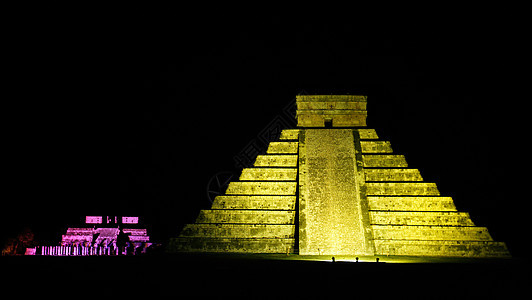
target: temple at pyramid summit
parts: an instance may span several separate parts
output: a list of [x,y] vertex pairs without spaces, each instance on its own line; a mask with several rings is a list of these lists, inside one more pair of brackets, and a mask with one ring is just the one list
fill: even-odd
[[169,248],[171,252],[273,253],[308,255],[406,256],[441,257],[510,257],[506,244],[493,240],[486,227],[476,226],[467,212],[457,211],[452,198],[440,194],[436,183],[424,181],[418,169],[409,168],[404,155],[393,152],[390,142],[379,139],[376,130],[366,127],[367,109],[367,97],[354,95],[300,95],[296,97],[297,113],[297,128],[283,130],[278,140],[270,143],[264,155],[258,155],[252,167],[243,169],[238,181],[230,182],[225,194],[216,197],[210,209],[200,211],[195,223],[186,225],[178,237],[170,240]]

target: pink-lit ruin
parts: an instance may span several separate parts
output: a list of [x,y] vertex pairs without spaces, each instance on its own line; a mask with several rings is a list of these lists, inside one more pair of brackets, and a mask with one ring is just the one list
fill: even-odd
[[85,216],[85,224],[93,226],[91,227],[78,227],[68,228],[66,234],[62,234],[62,239],[60,245],[46,246],[39,246],[27,249],[26,255],[71,256],[108,255],[127,255],[145,253],[152,244],[147,233],[147,229],[139,225],[139,217],[123,216],[124,217],[112,216]]

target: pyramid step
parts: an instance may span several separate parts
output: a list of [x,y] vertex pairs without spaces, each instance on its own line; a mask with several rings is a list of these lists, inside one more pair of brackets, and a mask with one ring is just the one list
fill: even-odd
[[213,202],[212,209],[253,209],[276,210],[295,210],[296,196],[267,196],[259,195],[261,196],[238,195],[225,195],[223,196],[217,196]]
[[225,194],[232,195],[295,195],[296,191],[297,182],[281,182],[258,181],[254,182],[230,182],[228,187]]
[[356,129],[359,135],[361,140],[368,139],[377,139],[379,138],[377,134],[375,129]]
[[386,154],[382,155],[374,154],[376,155],[366,154],[363,157],[364,167],[373,168],[378,167],[385,168],[389,168],[393,167],[398,168],[404,168],[408,167],[408,165],[404,156],[405,155],[394,155]]
[[186,224],[180,236],[183,237],[208,237],[231,238],[294,238],[295,225],[284,225],[262,224]]
[[412,197],[390,196],[368,196],[369,210],[394,211],[456,211],[456,208],[451,197],[417,196]]
[[368,196],[373,195],[394,195],[398,196],[407,195],[440,195],[440,194],[435,183],[415,182],[410,182],[406,183],[400,182],[367,182],[366,185],[366,192]]
[[270,142],[267,151],[268,154],[297,154],[298,152],[298,142]]
[[256,210],[201,210],[196,222],[197,223],[217,223],[264,224],[294,224],[295,213],[294,211]]
[[366,181],[423,181],[423,180],[418,169],[370,169],[366,168],[365,170],[364,168],[365,178]]
[[233,253],[294,253],[295,240],[292,238],[281,239],[275,238],[270,239],[266,238],[259,238],[255,239],[249,238],[205,238],[185,237],[171,238],[168,247],[168,252],[210,252]]
[[254,164],[255,167],[297,167],[298,155],[291,155],[289,154],[285,155],[279,154],[275,155],[271,154],[269,155],[258,155]]
[[488,231],[487,228],[483,227],[469,226],[465,227],[447,226],[401,226],[379,225],[372,225],[374,239],[393,240],[458,240],[481,241],[493,241]]
[[284,129],[282,131],[279,139],[282,140],[297,140],[298,138],[299,133],[299,129]]
[[419,256],[439,256],[462,257],[511,257],[504,242],[482,241],[434,241],[412,240],[375,240],[376,255],[396,255]]
[[388,141],[360,141],[361,149],[362,149],[362,153],[393,153],[390,142]]
[[470,218],[468,213],[464,212],[422,212],[418,211],[406,212],[374,211],[369,211],[371,225],[432,225],[455,226],[475,226]]
[[297,168],[244,168],[239,179],[242,180],[270,181],[295,181],[297,178]]

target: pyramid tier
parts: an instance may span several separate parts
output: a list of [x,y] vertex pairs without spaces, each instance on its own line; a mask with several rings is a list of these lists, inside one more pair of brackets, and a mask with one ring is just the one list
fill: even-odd
[[374,239],[379,240],[452,240],[485,241],[492,241],[492,239],[488,232],[487,228],[483,227],[469,226],[465,227],[449,226],[407,226],[385,225],[372,225]]
[[370,169],[366,168],[365,170],[364,168],[365,178],[366,181],[424,181],[418,169]]
[[375,129],[369,129],[365,128],[363,129],[356,129],[354,130],[359,136],[361,140],[372,140],[377,139],[379,138],[377,134]]
[[294,238],[295,225],[263,224],[187,224],[184,228],[181,234],[182,237],[208,237],[231,238]]
[[396,211],[392,212],[388,211],[369,211],[371,225],[431,225],[454,226],[475,226],[475,225],[470,218],[468,213],[464,212],[433,212],[411,211],[404,212],[400,211]]
[[169,246],[170,251],[189,252],[211,252],[234,253],[293,253],[295,242],[293,238],[211,238],[179,237],[177,238],[171,239]]
[[294,210],[296,203],[296,196],[265,196],[261,195],[257,196],[243,195],[225,195],[223,196],[217,196],[213,202],[212,209],[233,209],[278,210]]
[[244,168],[239,179],[243,181],[295,181],[297,178],[297,168],[262,168],[256,167],[258,168]]
[[294,224],[295,213],[294,211],[260,210],[201,210],[196,222],[197,223],[234,223],[257,224]]
[[298,142],[271,142],[268,147],[267,152],[269,154],[297,154],[298,150]]
[[253,181],[249,182],[245,181],[241,181],[237,182],[230,182],[226,192],[227,195],[295,195],[296,193],[297,182],[275,182],[265,181],[261,182],[257,181]]
[[417,182],[367,182],[366,185],[366,192],[368,196],[377,195],[393,195],[397,196],[410,195],[434,195],[436,196],[440,194],[435,183]]
[[283,129],[279,138],[281,140],[298,140],[299,130],[300,129]]
[[455,205],[451,197],[431,196],[368,196],[367,198],[370,210],[390,211],[456,211]]
[[297,167],[298,157],[297,155],[291,155],[289,154],[285,155],[279,154],[273,155],[258,155],[254,164],[255,167]]
[[376,255],[392,255],[415,256],[432,256],[471,257],[509,257],[510,255],[504,242],[482,241],[466,241],[444,240],[437,241],[425,240],[375,240]]
[[381,155],[377,154],[371,155],[373,154],[363,154],[363,163],[365,168],[378,168],[376,167],[385,168],[404,168],[408,167],[408,165],[404,156],[405,155],[399,155],[385,154]]
[[389,141],[360,141],[360,142],[362,153],[392,153],[393,151],[391,147],[391,145]]

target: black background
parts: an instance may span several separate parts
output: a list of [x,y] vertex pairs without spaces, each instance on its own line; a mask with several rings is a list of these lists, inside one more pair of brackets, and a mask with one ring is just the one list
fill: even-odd
[[4,110],[4,185],[2,217],[2,239],[13,236],[28,225],[41,243],[56,243],[67,227],[79,225],[86,215],[139,215],[148,224],[153,238],[164,243],[169,237],[177,236],[182,224],[194,222],[199,210],[211,207],[206,195],[206,184],[219,171],[239,172],[233,158],[299,94],[362,94],[368,96],[368,127],[376,129],[381,139],[390,140],[395,153],[405,155],[410,167],[419,168],[426,182],[436,182],[442,195],[453,197],[458,210],[469,212],[477,226],[487,226],[494,240],[506,242],[514,256],[523,256],[527,218],[528,136],[525,131],[528,93],[523,92],[528,80],[528,60],[519,18],[472,17],[449,15],[433,21],[430,14],[421,19],[384,23],[386,18],[362,20],[358,14],[315,18],[303,14],[231,16],[174,10],[167,14],[144,12],[115,11],[111,13],[73,10],[68,14],[23,14],[10,24],[5,38],[3,94]]

